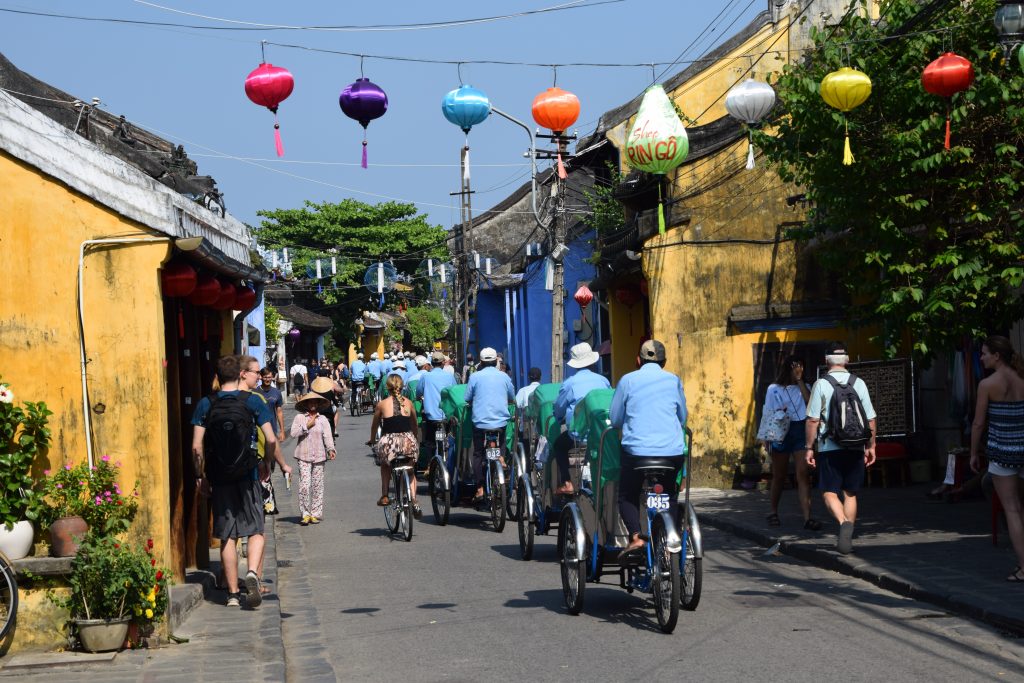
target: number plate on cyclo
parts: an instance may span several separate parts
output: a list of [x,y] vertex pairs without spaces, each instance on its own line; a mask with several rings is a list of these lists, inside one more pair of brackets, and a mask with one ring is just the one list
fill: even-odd
[[500,460],[501,456],[501,452],[500,448],[486,448],[485,451],[486,458],[489,460]]
[[647,509],[659,511],[669,509],[670,501],[669,495],[664,493],[660,494],[652,494],[647,495]]

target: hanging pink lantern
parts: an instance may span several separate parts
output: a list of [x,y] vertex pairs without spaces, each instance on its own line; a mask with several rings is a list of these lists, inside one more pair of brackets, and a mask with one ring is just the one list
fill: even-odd
[[371,121],[380,117],[388,110],[388,98],[386,93],[378,86],[366,78],[359,78],[353,83],[345,87],[339,98],[339,105],[346,116],[359,122],[364,131],[362,158],[362,167],[367,169],[367,147],[366,130]]
[[258,105],[266,107],[274,114],[275,144],[278,156],[284,156],[284,151],[277,114],[279,104],[289,97],[293,90],[294,82],[292,74],[286,69],[267,63],[262,63],[249,74],[245,81],[245,91],[250,100]]
[[587,285],[582,285],[577,291],[574,296],[574,298],[582,310],[586,308],[592,301],[594,297],[592,292]]

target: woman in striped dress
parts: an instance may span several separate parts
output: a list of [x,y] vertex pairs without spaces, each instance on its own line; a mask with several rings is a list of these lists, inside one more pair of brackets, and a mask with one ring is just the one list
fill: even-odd
[[988,437],[985,451],[988,461],[988,471],[992,478],[995,490],[1005,511],[1010,538],[1018,563],[1006,580],[1015,583],[1024,583],[1024,511],[1021,504],[1022,479],[1024,479],[1024,361],[1015,351],[1007,337],[991,336],[982,344],[980,360],[985,369],[993,372],[978,385],[978,398],[971,435],[971,468],[978,472],[981,464],[981,438],[987,425]]

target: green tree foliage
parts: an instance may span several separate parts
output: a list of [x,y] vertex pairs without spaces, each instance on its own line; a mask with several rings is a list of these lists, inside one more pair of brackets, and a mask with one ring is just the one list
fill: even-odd
[[276,308],[271,304],[265,301],[264,308],[264,320],[266,345],[268,348],[276,346],[280,338],[279,325],[281,318],[280,314]]
[[413,347],[416,349],[427,350],[434,348],[434,342],[444,337],[447,331],[448,325],[439,309],[428,306],[419,306],[407,309],[405,313],[406,321],[406,329],[411,335]]
[[621,230],[625,223],[625,214],[623,205],[615,196],[616,191],[621,183],[623,175],[615,165],[607,162],[609,180],[596,179],[593,189],[584,191],[585,200],[590,210],[583,218],[585,224],[596,231],[598,236]]
[[[426,216],[419,214],[413,204],[386,202],[372,205],[347,198],[337,203],[316,203],[307,201],[302,208],[258,211],[263,220],[255,235],[262,246],[275,249],[288,248],[296,278],[307,278],[306,267],[320,257],[323,277],[319,282],[322,291],[316,294],[328,307],[319,311],[332,316],[339,330],[347,330],[362,308],[371,307],[370,295],[363,286],[363,276],[372,261],[391,258],[400,273],[413,276],[420,262],[427,257],[447,259],[446,229],[427,223]],[[338,273],[330,277],[330,259],[333,254],[337,259]]]
[[[856,11],[833,33],[831,28],[810,32],[818,48],[809,52],[801,63],[786,67],[775,83],[779,98],[777,130],[756,134],[756,141],[782,178],[804,188],[814,207],[800,236],[820,240],[816,254],[852,295],[851,322],[879,325],[879,338],[889,356],[910,350],[922,359],[964,338],[1003,329],[1022,316],[1020,289],[1024,276],[1020,246],[1024,231],[1021,185],[1024,179],[1021,155],[1024,118],[1024,77],[1016,61],[1004,59],[991,23],[996,0],[951,3],[915,30],[951,29],[885,40],[922,9],[916,0],[893,0],[882,4],[884,20],[876,26]],[[823,76],[848,62],[872,78],[872,92],[867,101],[848,115],[855,165],[842,166],[844,116],[823,102],[818,88]],[[943,150],[946,101],[924,91],[920,77],[925,66],[949,49],[972,61],[977,76],[972,88],[951,98],[952,150]]]

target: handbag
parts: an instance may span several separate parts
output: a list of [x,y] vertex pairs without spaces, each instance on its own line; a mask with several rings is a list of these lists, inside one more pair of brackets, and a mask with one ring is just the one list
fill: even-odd
[[756,437],[758,440],[769,443],[780,442],[784,440],[788,432],[791,421],[791,417],[786,409],[778,409],[774,411],[763,410],[762,416]]

